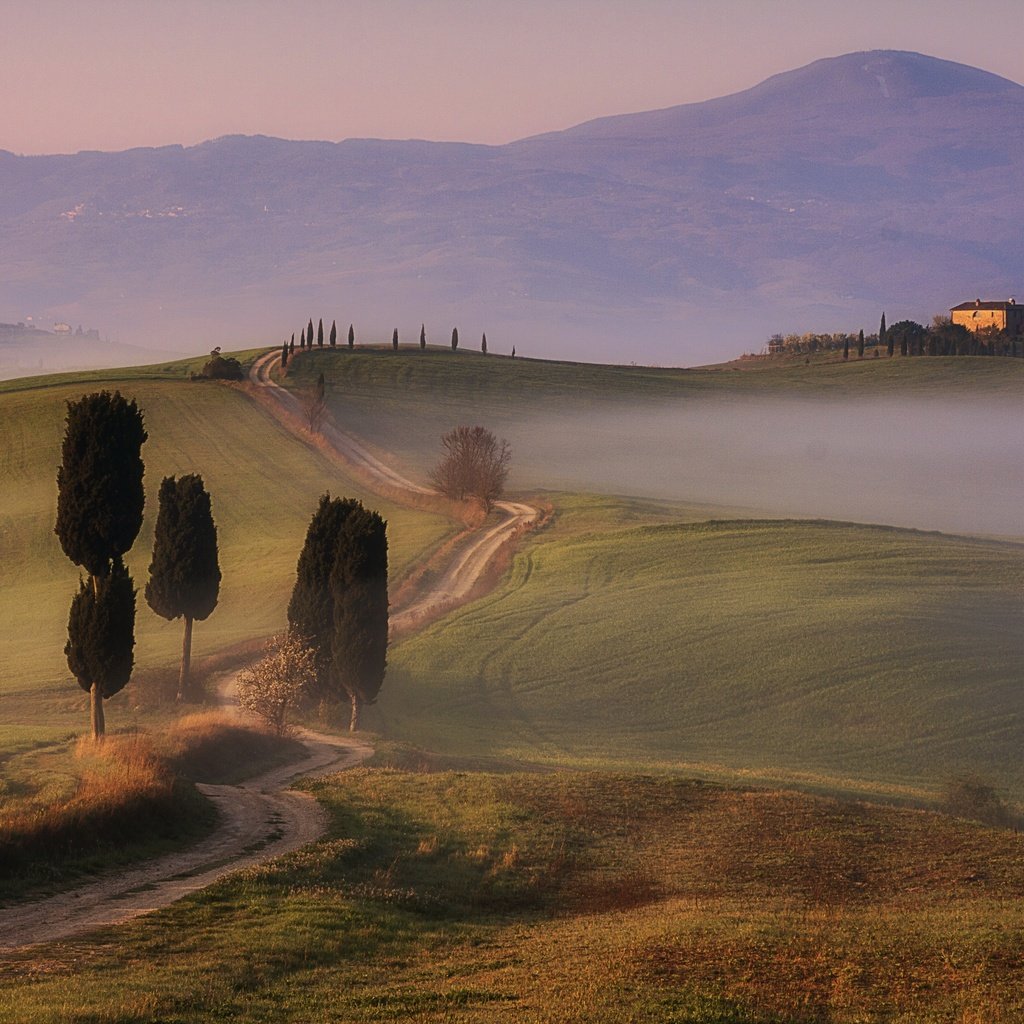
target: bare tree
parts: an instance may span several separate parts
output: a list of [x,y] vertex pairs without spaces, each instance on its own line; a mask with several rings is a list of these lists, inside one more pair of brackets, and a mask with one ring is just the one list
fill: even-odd
[[442,436],[443,457],[430,476],[439,491],[454,500],[474,499],[480,501],[487,513],[502,495],[509,470],[512,449],[506,440],[496,438],[492,432],[480,426],[471,427],[459,426]]
[[273,638],[268,645],[267,652],[261,660],[243,670],[238,676],[238,703],[243,709],[260,717],[280,736],[287,732],[289,715],[298,705],[302,695],[311,685],[315,677],[314,655],[311,649],[298,636],[282,635]]
[[325,384],[324,376],[321,372],[314,386],[303,391],[300,396],[300,401],[310,432],[316,434],[319,430],[326,411]]

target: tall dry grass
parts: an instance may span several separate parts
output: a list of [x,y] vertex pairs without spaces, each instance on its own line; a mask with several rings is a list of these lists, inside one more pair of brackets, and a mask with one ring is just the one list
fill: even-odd
[[80,780],[70,797],[37,804],[31,797],[0,806],[0,875],[16,875],[71,858],[86,856],[104,847],[123,845],[152,832],[166,836],[180,814],[173,771],[156,753],[149,738],[138,733],[112,736],[99,745],[85,738],[78,740],[73,752]]

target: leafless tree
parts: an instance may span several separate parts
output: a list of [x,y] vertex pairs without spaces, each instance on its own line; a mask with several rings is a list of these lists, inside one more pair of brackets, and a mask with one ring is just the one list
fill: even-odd
[[324,376],[321,372],[314,386],[303,391],[299,397],[310,433],[318,433],[326,411],[325,384]]
[[495,502],[501,497],[508,474],[511,457],[511,448],[506,440],[496,438],[492,432],[481,426],[459,426],[442,436],[442,459],[431,474],[432,481],[439,491],[454,500],[474,499],[479,501],[488,513]]

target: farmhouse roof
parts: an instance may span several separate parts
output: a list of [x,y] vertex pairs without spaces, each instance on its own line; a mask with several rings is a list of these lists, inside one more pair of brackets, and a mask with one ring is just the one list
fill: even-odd
[[1007,301],[986,301],[974,300],[976,301],[965,302],[951,308],[951,311],[963,311],[979,309],[984,310],[1002,310],[1016,308],[1016,304],[1013,300]]

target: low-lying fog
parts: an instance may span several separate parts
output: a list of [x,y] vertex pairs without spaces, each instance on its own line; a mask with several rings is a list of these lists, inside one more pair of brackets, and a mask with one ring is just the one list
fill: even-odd
[[641,407],[581,416],[539,417],[505,432],[513,446],[514,486],[590,490],[712,504],[762,513],[882,523],[933,530],[1024,536],[1024,402],[1003,397],[964,399],[895,399],[830,402],[818,400],[707,400],[661,408]]

